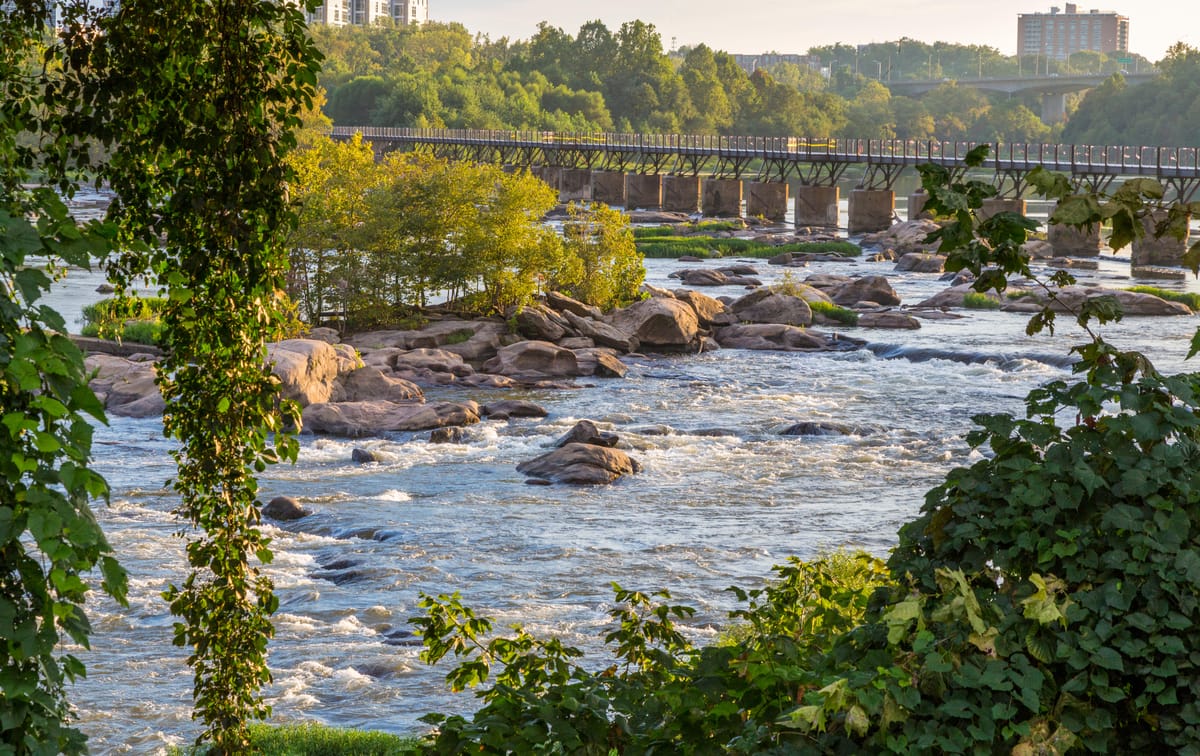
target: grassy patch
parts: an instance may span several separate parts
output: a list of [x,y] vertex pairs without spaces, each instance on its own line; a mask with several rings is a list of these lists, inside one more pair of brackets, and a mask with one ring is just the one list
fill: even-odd
[[144,298],[130,298],[123,301],[109,298],[84,307],[82,311],[83,319],[81,334],[85,336],[115,339],[125,342],[156,345],[160,341],[162,328],[158,318],[166,302],[164,298],[148,297]]
[[829,302],[821,301],[812,301],[808,303],[811,310],[815,313],[819,313],[829,319],[844,325],[851,326],[857,325],[859,316],[857,312],[837,305]]
[[743,238],[721,238],[705,236],[653,235],[636,238],[637,249],[647,258],[676,258],[684,256],[703,258],[736,257],[770,258],[783,253],[802,254],[835,254],[845,256],[858,256],[862,250],[853,243],[844,241],[796,242],[779,245],[774,245]]
[[1001,303],[995,299],[981,292],[969,291],[964,294],[963,302],[963,306],[968,309],[987,310],[1000,309]]
[[[352,754],[356,756],[405,756],[419,754],[419,740],[378,732],[341,729],[312,724],[278,726],[255,724],[250,726],[250,738],[254,753],[260,756],[339,756]],[[207,753],[207,749],[171,749],[172,756],[200,756]]]
[[455,345],[464,343],[470,340],[476,333],[470,329],[461,329],[450,333],[445,337],[444,345]]
[[1182,303],[1186,305],[1194,311],[1200,311],[1200,294],[1168,290],[1146,285],[1139,285],[1137,286],[1129,287],[1125,290],[1132,292],[1153,295],[1165,300]]
[[1033,292],[1026,290],[1014,290],[1006,292],[1005,296],[1010,300],[1014,300],[1014,301],[1032,298],[1037,298]]

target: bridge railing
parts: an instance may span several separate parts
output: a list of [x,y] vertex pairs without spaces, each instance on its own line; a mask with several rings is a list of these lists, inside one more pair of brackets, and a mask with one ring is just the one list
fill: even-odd
[[[361,131],[364,139],[433,144],[467,143],[506,146],[605,151],[666,152],[799,159],[809,157],[821,161],[959,164],[978,142],[959,140],[852,139],[838,138],[688,135],[605,132],[587,133],[519,130],[463,130],[341,126],[333,128],[334,137],[346,137]],[[1200,148],[1117,145],[1084,145],[1028,143],[995,143],[984,166],[1024,170],[1039,165],[1055,170],[1077,173],[1132,174],[1200,178]]]

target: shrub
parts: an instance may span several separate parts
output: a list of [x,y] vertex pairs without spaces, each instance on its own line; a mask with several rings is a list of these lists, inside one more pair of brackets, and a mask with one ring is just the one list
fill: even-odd
[[964,294],[963,301],[963,306],[968,309],[991,310],[1001,308],[1001,303],[993,297],[983,293],[974,291],[969,291]]
[[158,317],[167,300],[155,297],[132,297],[124,299],[107,298],[82,309],[83,323],[80,333],[85,336],[108,338],[135,343],[155,345],[160,341],[162,329]]

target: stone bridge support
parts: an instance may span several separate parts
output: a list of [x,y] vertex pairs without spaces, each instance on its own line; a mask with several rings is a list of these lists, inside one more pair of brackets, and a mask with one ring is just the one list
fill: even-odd
[[748,182],[746,186],[747,196],[747,215],[751,217],[763,217],[772,222],[777,222],[785,220],[788,207],[789,188],[787,183],[779,182]]
[[932,212],[926,212],[924,208],[930,196],[922,189],[918,190],[910,194],[907,201],[907,220],[912,221],[920,219],[931,219],[933,216]]
[[1166,211],[1159,211],[1144,216],[1142,221],[1146,234],[1142,239],[1133,242],[1131,246],[1131,268],[1154,266],[1179,267],[1188,246],[1188,238],[1180,240],[1168,235],[1158,238],[1154,236],[1157,224],[1165,220],[1167,215]]
[[1041,118],[1044,123],[1051,125],[1062,122],[1066,117],[1066,102],[1064,93],[1044,93],[1042,96]]
[[662,208],[663,192],[663,177],[657,174],[635,174],[627,174],[626,182],[627,208],[632,209],[638,209],[657,210]]
[[890,228],[894,215],[894,192],[890,190],[854,189],[851,193],[848,205],[848,233],[852,235],[877,232]]
[[532,166],[530,169],[531,174],[540,179],[552,189],[560,192],[562,168],[551,166]]
[[976,212],[977,218],[981,221],[1003,212],[1012,212],[1024,215],[1027,209],[1025,200],[1018,198],[1009,198],[992,197],[983,200],[981,208]]
[[626,181],[625,173],[608,171],[592,171],[591,176],[592,200],[609,206],[622,207],[627,206]]
[[586,169],[563,168],[560,173],[559,194],[559,201],[563,203],[574,202],[589,203],[592,198],[592,178],[591,171]]
[[702,211],[705,216],[714,217],[741,217],[743,192],[742,182],[738,179],[709,179],[704,182],[702,201]]
[[839,188],[835,186],[803,185],[796,189],[794,208],[794,222],[797,227],[810,226],[837,228],[839,224]]
[[1098,225],[1082,230],[1058,224],[1048,226],[1048,240],[1056,257],[1097,257],[1100,253],[1100,229]]
[[697,176],[687,176],[667,175],[662,177],[662,208],[667,211],[685,213],[690,215],[699,212],[701,204],[701,178]]

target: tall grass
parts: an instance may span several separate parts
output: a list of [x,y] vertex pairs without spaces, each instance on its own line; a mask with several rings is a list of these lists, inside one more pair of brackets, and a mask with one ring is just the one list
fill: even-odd
[[[414,756],[420,753],[419,740],[412,738],[406,738],[381,732],[341,729],[312,724],[279,726],[254,724],[249,727],[252,752],[258,756],[343,756],[351,754],[355,756]],[[207,753],[207,749],[171,749],[170,756],[201,756]]]
[[80,334],[87,336],[116,339],[127,342],[155,345],[159,343],[162,329],[157,317],[165,305],[166,299],[154,297],[119,299],[107,298],[82,309],[83,323]]
[[846,257],[861,255],[861,249],[855,244],[845,241],[796,242],[779,245],[774,245],[743,238],[720,238],[705,236],[685,236],[651,235],[635,239],[638,249],[646,258],[678,258],[684,256],[703,258],[743,257],[770,258],[784,253],[801,254],[834,254]]
[[1126,288],[1126,290],[1132,292],[1152,295],[1168,301],[1172,301],[1182,303],[1186,305],[1194,311],[1200,311],[1200,294],[1174,291],[1146,285],[1139,285]]

